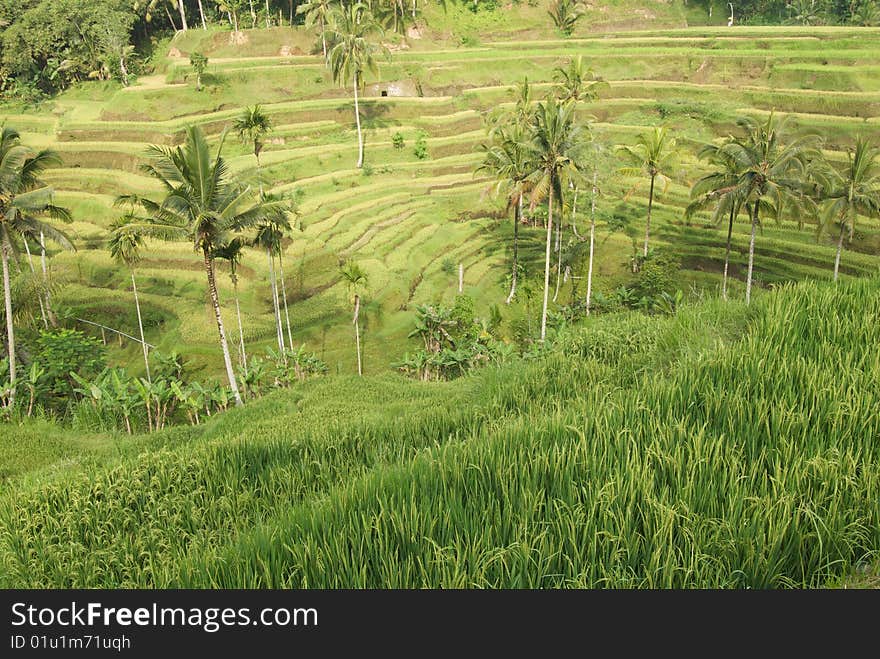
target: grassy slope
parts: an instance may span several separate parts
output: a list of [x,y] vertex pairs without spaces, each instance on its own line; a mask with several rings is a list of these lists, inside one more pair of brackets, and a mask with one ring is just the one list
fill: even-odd
[[[102,247],[106,228],[119,211],[111,206],[116,193],[157,193],[156,185],[137,172],[146,142],[174,143],[187,123],[200,123],[215,139],[245,103],[262,102],[278,127],[264,153],[265,171],[279,190],[303,193],[300,227],[285,249],[285,271],[295,338],[323,356],[335,373],[354,371],[347,293],[337,274],[339,258],[360,260],[371,276],[364,340],[368,372],[379,372],[413,345],[405,339],[412,322],[412,303],[448,299],[457,291],[456,264],[465,265],[465,287],[482,314],[503,299],[511,229],[484,182],[472,176],[483,111],[509,101],[508,86],[526,74],[546,91],[552,68],[581,53],[612,85],[603,99],[587,108],[609,141],[626,143],[647,126],[669,122],[689,152],[672,184],[658,196],[655,217],[656,244],[676,250],[683,259],[682,289],[717,288],[724,233],[699,219],[695,228],[681,226],[690,183],[700,175],[691,151],[695,145],[730,130],[736,112],[791,111],[803,128],[820,130],[829,140],[830,155],[838,158],[857,132],[876,128],[880,106],[875,74],[880,31],[833,28],[683,27],[704,19],[675,2],[619,3],[594,7],[571,39],[560,39],[550,26],[543,3],[476,13],[454,6],[447,15],[430,6],[421,38],[398,44],[392,62],[380,65],[378,81],[421,82],[426,98],[381,99],[378,86],[368,87],[364,108],[370,177],[356,171],[352,108],[343,90],[332,84],[318,57],[307,54],[313,38],[300,29],[249,30],[245,46],[230,45],[227,32],[192,30],[173,41],[182,57],[169,57],[160,71],[127,90],[108,83],[89,83],[64,94],[45,112],[7,115],[7,121],[24,129],[28,142],[61,150],[67,166],[50,174],[60,202],[72,208],[77,220],[71,227],[81,251],[52,257],[53,268],[71,283],[59,298],[78,313],[130,331],[135,325],[127,274],[110,261]],[[151,244],[140,272],[149,340],[164,350],[178,349],[210,375],[221,367],[198,262],[187,245]],[[791,220],[779,227],[768,225],[757,247],[756,277],[763,286],[806,277],[826,277],[834,258],[830,239],[815,243],[808,229],[800,234]],[[621,233],[609,234],[603,227],[624,197],[638,209],[646,204],[646,186],[614,176],[610,165],[603,174],[597,287],[608,292],[625,280],[631,239]],[[242,270],[242,307],[251,353],[273,344],[271,305],[264,255],[251,251]],[[876,272],[880,225],[866,220],[842,262],[845,276]],[[198,48],[211,58],[209,87],[198,94],[189,80],[188,53]],[[527,272],[540,273],[542,230],[524,227],[522,253]],[[254,173],[254,162],[246,147],[230,139],[226,147],[234,171],[243,177]],[[749,227],[741,220],[734,229],[734,274],[742,271]],[[524,314],[536,314],[537,304],[503,307],[505,333]],[[429,160],[416,160],[412,147],[419,129],[428,132]],[[130,347],[112,351],[114,359],[141,368]],[[223,275],[220,293],[228,310],[232,307],[230,281]],[[562,304],[578,294],[575,279],[559,293]],[[403,133],[407,146],[398,152],[390,143],[395,131]],[[578,223],[584,228],[588,204],[581,202]]]
[[[789,587],[836,584],[880,554],[880,421],[878,410],[880,279],[802,285],[762,297],[751,309],[714,300],[686,308],[673,318],[650,318],[636,314],[595,318],[571,333],[562,350],[530,363],[492,369],[455,383],[425,384],[390,376],[325,378],[226,414],[201,427],[117,442],[70,434],[45,439],[44,457],[25,462],[14,447],[33,438],[37,425],[4,432],[3,461],[14,466],[0,497],[0,586],[39,587],[197,586],[208,587],[499,587]],[[92,462],[78,465],[57,460],[74,446],[92,446]]]

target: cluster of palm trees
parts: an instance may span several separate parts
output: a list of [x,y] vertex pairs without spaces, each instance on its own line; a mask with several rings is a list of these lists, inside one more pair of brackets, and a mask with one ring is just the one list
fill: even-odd
[[[800,226],[809,221],[816,224],[819,234],[836,227],[838,234],[833,280],[838,278],[840,256],[846,239],[852,240],[858,216],[880,216],[880,149],[863,136],[858,138],[843,168],[824,157],[819,136],[793,133],[788,121],[771,113],[763,120],[748,116],[737,119],[737,134],[703,147],[697,155],[710,164],[711,170],[693,185],[685,219],[702,210],[713,208],[715,221],[729,220],[721,292],[728,299],[728,277],[733,223],[744,210],[751,224],[745,297],[748,304],[752,296],[755,240],[763,218],[797,218]],[[513,106],[488,118],[488,142],[481,145],[484,156],[476,171],[494,177],[493,190],[505,199],[508,210],[513,209],[513,233],[511,287],[505,302],[509,305],[516,295],[519,269],[519,227],[523,222],[524,198],[532,209],[545,202],[547,214],[540,341],[546,338],[554,223],[556,215],[556,298],[562,278],[561,229],[566,211],[572,215],[571,225],[579,240],[587,240],[576,232],[575,217],[579,188],[586,185],[591,189],[589,249],[585,314],[590,314],[593,273],[600,154],[609,150],[596,138],[589,117],[578,115],[578,103],[595,98],[604,83],[597,79],[580,58],[573,58],[568,65],[554,70],[555,85],[545,99],[535,103],[527,79],[517,86]],[[634,144],[615,148],[621,163],[618,173],[648,182],[647,212],[642,253],[633,255],[632,270],[637,273],[649,254],[653,205],[658,183],[665,187],[673,176],[680,175],[680,149],[668,128],[660,126],[638,136]]]

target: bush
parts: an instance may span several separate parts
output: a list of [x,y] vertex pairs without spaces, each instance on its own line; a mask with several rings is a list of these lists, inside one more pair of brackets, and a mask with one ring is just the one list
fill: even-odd
[[104,348],[100,341],[92,337],[88,337],[78,330],[59,329],[48,331],[42,331],[35,343],[33,360],[44,372],[43,377],[49,394],[56,399],[54,404],[61,404],[72,398],[77,384],[70,374],[75,373],[83,378],[90,378],[95,376],[105,368]]

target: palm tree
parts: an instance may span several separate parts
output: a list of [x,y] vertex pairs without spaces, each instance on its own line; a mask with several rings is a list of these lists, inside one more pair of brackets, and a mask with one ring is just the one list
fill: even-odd
[[806,183],[806,164],[809,157],[816,154],[814,136],[805,136],[786,142],[787,120],[777,121],[772,111],[764,122],[749,116],[738,118],[737,123],[743,134],[720,147],[724,156],[734,159],[738,171],[735,196],[750,211],[751,227],[746,295],[746,303],[750,304],[756,231],[760,223],[760,214],[763,209],[779,218],[782,205],[786,204],[796,208],[810,202],[802,193]]
[[323,56],[326,62],[328,55],[326,33],[326,29],[331,17],[331,5],[330,0],[311,0],[299,6],[297,6],[296,14],[305,14],[305,26],[307,29],[312,27],[316,24],[320,26]]
[[354,311],[353,318],[353,324],[355,328],[358,371],[358,376],[362,375],[362,363],[360,342],[359,321],[359,316],[361,300],[359,292],[363,290],[368,284],[368,275],[357,263],[349,262],[340,267],[340,273],[344,282],[346,282],[350,294],[353,294]]
[[66,249],[73,249],[73,245],[67,236],[49,224],[38,219],[35,215],[42,214],[69,220],[69,211],[52,204],[53,190],[42,182],[38,176],[49,166],[60,163],[60,157],[53,151],[43,150],[35,153],[20,143],[20,135],[16,130],[4,126],[0,132],[0,259],[2,266],[10,384],[9,405],[13,406],[15,395],[16,371],[16,358],[9,259],[15,254],[15,238],[39,234],[47,237]]
[[144,221],[130,212],[122,217],[112,226],[108,245],[111,256],[116,261],[125,265],[129,268],[132,283],[141,343],[143,354],[147,381],[152,383],[149,361],[149,350],[145,338],[135,274],[135,268],[141,257],[140,250],[144,241],[143,235],[131,227]]
[[848,162],[842,171],[830,166],[828,185],[821,195],[825,201],[825,207],[819,227],[820,234],[836,221],[840,227],[834,266],[834,282],[838,280],[839,266],[845,237],[852,240],[858,215],[877,216],[880,212],[880,149],[864,136],[859,136],[854,149],[848,152]]
[[160,203],[139,197],[123,197],[122,200],[139,204],[146,212],[145,222],[131,227],[142,234],[168,240],[189,240],[202,255],[207,278],[208,290],[216,322],[228,380],[237,405],[241,405],[242,401],[232,364],[221,311],[215,276],[215,250],[228,242],[231,233],[254,227],[260,223],[284,216],[284,210],[280,205],[266,201],[247,185],[242,184],[232,177],[222,156],[225,134],[221,138],[213,159],[203,132],[197,125],[186,128],[185,144],[175,147],[151,146],[148,152],[152,162],[143,168],[161,183],[166,194]]
[[713,220],[718,223],[727,215],[728,224],[722,284],[722,298],[727,301],[728,276],[733,224],[742,207],[742,202],[737,185],[738,178],[741,173],[737,161],[719,145],[710,144],[703,147],[698,154],[699,159],[709,161],[714,169],[699,179],[692,188],[691,193],[692,200],[686,209],[685,217],[689,219],[695,212],[710,205],[716,205]]
[[273,218],[260,223],[256,228],[256,235],[253,242],[254,246],[262,248],[266,250],[269,271],[270,285],[273,301],[273,308],[276,324],[276,335],[279,351],[283,356],[285,349],[285,344],[280,312],[281,304],[277,283],[277,277],[275,271],[275,257],[280,258],[284,230],[291,228],[285,216]]
[[549,283],[554,194],[563,208],[562,197],[562,178],[576,176],[579,172],[579,162],[580,152],[583,146],[582,127],[576,123],[574,114],[575,104],[569,101],[560,103],[555,97],[551,96],[537,105],[533,125],[533,135],[531,149],[536,168],[533,175],[534,185],[531,196],[533,206],[546,197],[548,205],[545,264],[545,273],[541,328],[541,341],[545,341]]
[[329,52],[328,62],[335,81],[342,86],[351,83],[353,88],[356,123],[358,136],[358,154],[357,168],[362,168],[364,159],[364,146],[358,102],[358,91],[364,85],[363,75],[366,70],[375,71],[377,67],[374,55],[385,48],[376,45],[369,40],[373,34],[379,34],[383,32],[367,6],[361,3],[353,3],[333,13],[333,19],[330,26],[331,39],[334,44]]
[[245,377],[247,377],[247,361],[240,308],[238,290],[238,275],[237,270],[242,258],[244,243],[240,237],[235,237],[224,244],[217,247],[214,253],[215,258],[225,260],[229,263],[230,269],[230,276],[233,287],[238,327],[239,339],[240,364],[243,370]]
[[496,180],[494,187],[496,194],[503,194],[507,203],[507,209],[513,209],[514,232],[513,237],[513,257],[510,292],[506,299],[506,304],[510,304],[515,295],[519,265],[518,258],[519,227],[522,216],[523,197],[530,189],[529,178],[535,168],[530,160],[531,152],[528,146],[528,137],[521,125],[517,123],[509,125],[502,121],[490,130],[491,143],[480,145],[484,152],[484,158],[475,172],[485,172],[493,176]]
[[582,56],[579,55],[570,59],[567,67],[558,67],[554,69],[553,77],[557,84],[556,93],[560,100],[587,101],[592,101],[596,99],[600,90],[608,88],[608,83],[597,78],[589,67],[585,64]]
[[256,105],[252,108],[246,107],[240,116],[234,122],[233,129],[238,135],[240,140],[244,143],[251,144],[257,163],[258,171],[261,167],[260,154],[264,146],[263,139],[272,129],[272,122],[262,109],[260,105]]
[[669,133],[666,127],[659,127],[646,134],[641,134],[634,146],[619,146],[618,151],[631,166],[622,168],[620,173],[630,176],[648,175],[650,182],[649,197],[643,255],[647,258],[649,246],[650,227],[655,186],[655,181],[659,178],[664,185],[668,184],[670,174],[677,165],[678,157],[675,140]]

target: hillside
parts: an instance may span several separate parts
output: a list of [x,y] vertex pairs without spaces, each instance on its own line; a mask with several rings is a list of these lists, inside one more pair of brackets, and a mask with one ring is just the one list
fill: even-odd
[[[294,393],[280,392],[202,425],[108,443],[104,437],[12,427],[0,437],[3,463],[13,467],[0,496],[0,585],[7,587],[732,587],[779,588],[871,583],[865,574],[880,558],[880,420],[878,414],[880,279],[840,284],[800,284],[762,297],[753,307],[711,300],[682,310],[674,317],[649,317],[635,313],[610,315],[570,332],[557,350],[531,362],[490,369],[454,383],[417,383],[391,375],[316,379]],[[39,441],[41,459],[18,448]]]
[[[726,233],[702,215],[688,225],[682,217],[691,185],[705,169],[694,157],[698,146],[730,132],[737,115],[791,114],[798,128],[822,132],[828,156],[839,161],[858,133],[875,133],[880,122],[879,29],[826,27],[686,27],[690,13],[675,3],[616,3],[610,19],[595,5],[570,39],[560,38],[552,29],[542,3],[475,13],[461,7],[425,9],[427,26],[405,40],[390,36],[391,58],[368,80],[363,100],[367,167],[357,170],[353,106],[347,90],[336,87],[318,55],[309,54],[315,37],[301,27],[244,31],[245,43],[231,43],[228,30],[191,30],[172,40],[156,71],[125,89],[112,82],[79,84],[36,111],[0,112],[3,121],[21,130],[26,144],[60,150],[65,164],[45,177],[57,191],[57,202],[72,210],[76,253],[51,253],[50,267],[65,284],[57,299],[70,313],[132,333],[137,326],[127,271],[112,262],[105,247],[107,229],[121,212],[112,205],[117,194],[156,194],[158,185],[140,171],[146,145],[179,143],[185,125],[202,125],[215,144],[244,106],[260,102],[275,126],[261,158],[272,191],[299,195],[298,229],[284,242],[283,265],[295,346],[302,343],[325,359],[333,373],[354,373],[350,301],[337,265],[343,260],[357,261],[370,276],[363,314],[365,367],[368,373],[381,373],[417,343],[408,338],[417,304],[451,299],[458,291],[458,266],[464,269],[464,293],[474,298],[479,315],[500,314],[502,334],[510,340],[524,320],[534,321],[541,301],[524,294],[509,308],[504,303],[510,259],[511,221],[487,178],[475,174],[486,111],[511,103],[510,87],[527,75],[539,96],[548,88],[554,69],[579,54],[610,86],[597,101],[584,104],[583,114],[595,117],[595,133],[611,145],[631,143],[645,127],[667,124],[685,150],[678,170],[654,201],[655,245],[680,260],[678,287],[690,300],[718,290]],[[215,335],[198,258],[188,244],[150,243],[138,271],[148,340],[165,353],[176,349],[209,374],[220,374]],[[608,294],[630,281],[629,260],[647,202],[647,183],[618,175],[612,158],[604,168],[598,201],[597,291]],[[806,278],[829,278],[834,258],[834,238],[815,239],[813,226],[800,227],[803,216],[765,223],[756,248],[756,283],[763,288]],[[248,248],[240,271],[245,339],[254,352],[273,344],[274,327],[265,253]],[[880,248],[880,222],[865,218],[842,258],[843,277],[876,273]],[[526,278],[538,282],[543,268],[542,227],[523,225],[521,253]],[[733,229],[733,295],[742,295],[749,226],[743,215]],[[571,252],[571,277],[561,284],[555,311],[583,297],[584,250]],[[257,170],[250,148],[228,135],[223,149],[235,174],[249,177]],[[196,92],[188,55],[197,50],[209,56],[205,91]],[[565,245],[578,246],[572,229],[584,229],[589,205],[584,201],[566,221]],[[137,346],[129,343],[113,349],[112,358],[138,371]],[[232,284],[224,273],[219,282],[224,312],[231,316]],[[415,144],[424,133],[427,153],[417,158]],[[403,136],[403,148],[392,146],[395,133]]]

